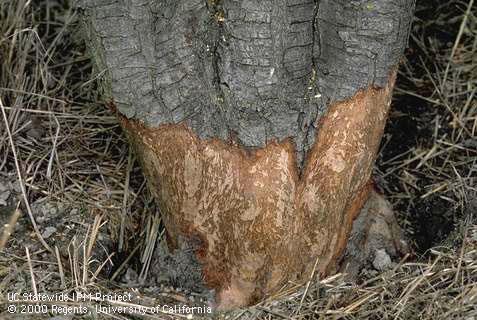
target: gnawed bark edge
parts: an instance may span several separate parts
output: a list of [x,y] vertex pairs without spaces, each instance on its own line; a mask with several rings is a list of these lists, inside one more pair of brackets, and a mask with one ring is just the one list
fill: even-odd
[[359,90],[373,85],[385,87],[390,68],[398,62],[407,41],[415,0],[362,0],[358,1],[338,0],[220,1],[188,0],[151,1],[147,0],[121,1],[97,0],[76,0],[78,7],[82,8],[85,34],[104,84],[105,95],[113,97],[120,112],[127,117],[142,121],[149,126],[185,123],[201,138],[235,139],[246,147],[263,147],[273,140],[292,137],[296,146],[297,157],[301,166],[316,136],[314,121],[324,115],[330,104],[353,96]]
[[393,71],[385,88],[369,88],[358,92],[353,98],[331,105],[326,115],[319,120],[315,142],[309,153],[300,177],[292,139],[270,142],[265,147],[253,150],[217,139],[201,139],[185,124],[163,125],[156,128],[148,127],[141,122],[119,115],[121,124],[127,133],[141,160],[150,188],[161,208],[171,249],[177,248],[179,236],[199,244],[195,254],[203,267],[204,281],[209,288],[215,289],[218,309],[227,309],[251,304],[271,294],[289,282],[299,283],[308,280],[316,263],[316,272],[323,276],[334,271],[345,248],[354,219],[366,201],[370,190],[369,181],[385,123],[395,78]]

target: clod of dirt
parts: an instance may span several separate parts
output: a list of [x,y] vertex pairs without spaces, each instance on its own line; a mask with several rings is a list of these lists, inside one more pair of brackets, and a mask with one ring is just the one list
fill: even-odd
[[16,201],[14,195],[16,192],[14,184],[11,182],[11,178],[7,175],[4,177],[0,176],[0,207],[4,206],[3,207],[11,205]]
[[375,251],[375,257],[372,263],[373,267],[379,271],[383,271],[388,269],[392,267],[392,262],[390,257],[384,249],[380,249]]
[[32,204],[32,210],[35,214],[38,223],[42,223],[50,220],[59,216],[64,217],[65,207],[62,203],[44,202],[36,202]]
[[374,268],[380,271],[387,269],[392,265],[392,258],[396,258],[410,252],[409,248],[401,230],[397,222],[390,204],[383,196],[374,191],[372,191],[368,200],[353,224],[353,227],[341,267],[343,272],[347,273],[350,279],[354,279],[361,273],[362,269],[370,269]]
[[0,206],[7,206],[7,201],[11,194],[12,193],[8,190],[1,191],[1,185],[0,188]]
[[54,227],[49,226],[48,228],[47,226],[42,234],[42,237],[45,239],[47,239],[53,234],[57,232],[57,229]]

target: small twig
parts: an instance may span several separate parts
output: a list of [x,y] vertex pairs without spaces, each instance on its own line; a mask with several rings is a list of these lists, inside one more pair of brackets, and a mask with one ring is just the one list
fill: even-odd
[[164,232],[159,233],[159,228],[161,219],[160,215],[157,211],[152,220],[149,228],[147,228],[146,246],[141,258],[141,261],[143,264],[139,277],[140,281],[144,281],[146,279],[150,265],[153,255],[155,246],[158,238],[162,237]]
[[467,20],[470,14],[471,10],[472,9],[474,0],[470,0],[468,4],[467,9],[465,13],[459,29],[459,31],[453,46],[450,57],[445,70],[442,82],[441,90],[442,89],[446,82],[451,63],[454,56],[456,52],[462,36],[464,32],[465,26],[467,24]]
[[25,205],[31,222],[35,233],[37,237],[41,243],[49,252],[54,253],[50,246],[46,243],[41,234],[35,220],[29,203],[24,181],[22,177],[21,171],[17,155],[15,146],[11,132],[8,120],[6,114],[3,103],[0,97],[0,106],[2,113],[5,126],[9,139],[10,144],[14,159],[16,169],[21,189]]
[[99,230],[104,224],[102,221],[103,216],[101,215],[95,215],[91,232],[90,236],[88,240],[88,246],[86,254],[88,258],[88,261],[91,256],[92,251],[98,235],[99,234]]
[[319,259],[320,257],[318,256],[315,260],[315,261],[312,272],[310,276],[310,278],[306,285],[305,291],[304,291],[302,296],[300,302],[299,306],[296,312],[298,314],[300,311],[302,307],[304,301],[306,297],[309,290],[309,288],[314,277]]
[[126,173],[126,177],[124,185],[124,188],[123,199],[121,216],[120,231],[119,238],[118,251],[121,252],[123,248],[124,243],[125,223],[128,208],[127,203],[129,196],[129,191],[130,175],[132,168],[133,163],[132,154],[132,150],[130,147],[128,155],[128,160]]
[[138,243],[131,253],[129,255],[125,260],[118,268],[114,273],[110,280],[113,281],[116,279],[116,278],[121,272],[141,246],[141,243]]
[[36,297],[37,295],[37,289],[34,275],[32,262],[30,258],[30,255],[28,247],[25,247],[27,259],[27,261],[29,268],[31,277],[32,287],[33,292]]
[[39,97],[45,99],[67,105],[70,101],[66,101],[59,99],[53,98],[45,95],[27,91],[14,89],[2,87],[0,87],[0,90],[3,91],[11,92]]
[[61,283],[61,287],[64,288],[66,288],[66,284],[65,279],[64,272],[62,264],[61,259],[58,248],[59,247],[55,246],[55,252],[57,260],[59,271]]
[[82,276],[82,286],[85,287],[87,283],[88,279],[88,263],[89,257],[87,251],[87,240],[89,237],[90,231],[90,227],[88,224],[88,229],[87,229],[85,238],[82,244],[83,257]]
[[111,260],[111,259],[115,254],[114,252],[110,254],[97,269],[94,273],[92,277],[92,280],[97,279],[98,276],[101,271],[108,262],[110,262],[112,266],[113,264]]
[[57,127],[55,137],[54,139],[50,157],[47,168],[47,172],[46,176],[48,180],[51,180],[52,172],[53,161],[56,155],[57,143],[61,127],[56,117],[54,116],[53,116],[55,120]]
[[456,283],[457,285],[458,278],[461,271],[463,258],[465,252],[466,246],[466,241],[468,234],[469,223],[467,220],[464,226],[463,237],[463,239],[458,260],[458,264],[454,279],[454,283]]
[[5,228],[0,239],[0,251],[2,251],[5,247],[7,243],[9,238],[13,232],[15,226],[18,219],[21,215],[21,211],[17,208],[13,213],[10,218],[9,222],[5,226]]

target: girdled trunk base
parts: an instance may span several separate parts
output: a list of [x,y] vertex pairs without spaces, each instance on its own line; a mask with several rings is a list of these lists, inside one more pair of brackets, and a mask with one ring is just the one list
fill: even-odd
[[334,271],[345,249],[354,220],[367,200],[371,189],[369,181],[385,123],[395,77],[394,73],[385,88],[370,88],[360,91],[350,99],[333,104],[319,121],[314,144],[310,150],[302,170],[297,162],[294,143],[289,139],[269,142],[265,147],[254,149],[243,147],[233,141],[226,142],[219,139],[201,139],[185,124],[174,124],[149,127],[139,121],[120,116],[121,124],[127,133],[141,161],[150,187],[160,207],[166,228],[169,246],[173,250],[181,246],[180,240],[194,243],[206,286],[215,290],[218,309],[225,309],[252,304],[272,294],[289,282],[299,283],[307,281],[316,266],[315,272],[322,276]]

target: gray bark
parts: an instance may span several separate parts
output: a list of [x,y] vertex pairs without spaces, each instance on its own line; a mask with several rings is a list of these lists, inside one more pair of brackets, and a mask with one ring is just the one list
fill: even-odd
[[246,147],[262,147],[272,140],[294,139],[299,164],[314,140],[317,123],[331,103],[352,97],[358,91],[372,86],[383,87],[387,83],[389,72],[396,65],[406,43],[415,0],[165,0],[161,1],[141,0],[86,0],[80,1],[89,42],[94,54],[98,72],[104,72],[103,85],[106,97],[113,98],[120,112],[129,118],[142,120],[149,126],[184,122],[202,138],[219,138],[223,140],[234,140]]

